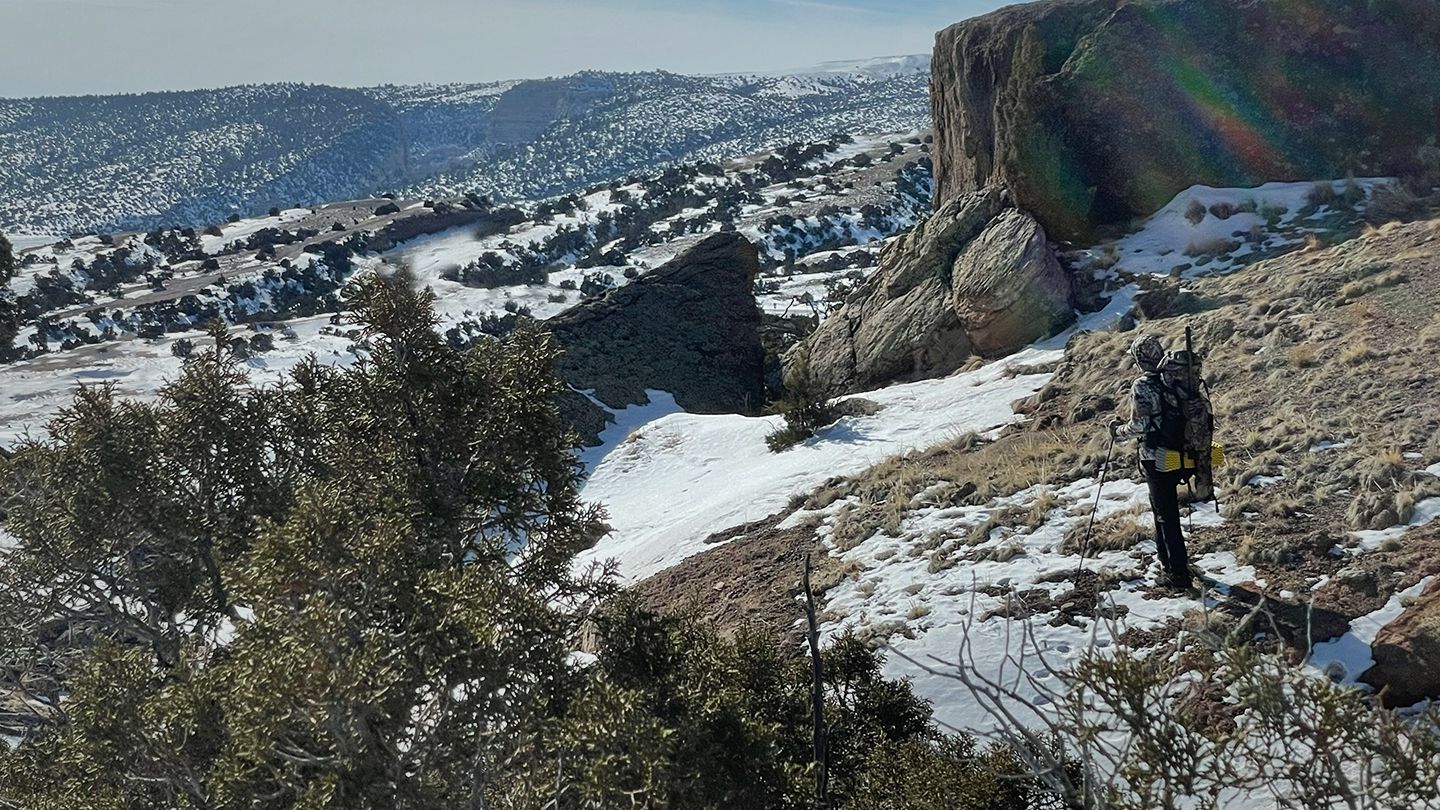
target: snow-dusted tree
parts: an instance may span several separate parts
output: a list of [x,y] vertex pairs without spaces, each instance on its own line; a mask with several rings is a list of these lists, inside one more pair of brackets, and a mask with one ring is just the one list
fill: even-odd
[[837,417],[828,382],[811,368],[809,343],[800,342],[786,355],[784,374],[785,396],[776,406],[785,419],[786,426],[767,437],[767,444],[772,451],[779,452],[815,435],[816,430],[834,421]]

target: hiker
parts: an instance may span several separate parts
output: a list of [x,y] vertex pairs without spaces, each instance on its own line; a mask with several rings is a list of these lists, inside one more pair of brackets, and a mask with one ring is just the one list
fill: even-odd
[[1180,519],[1178,488],[1188,475],[1183,469],[1163,470],[1166,452],[1180,450],[1186,446],[1185,420],[1174,389],[1166,383],[1167,353],[1161,341],[1152,334],[1136,338],[1131,347],[1131,355],[1143,373],[1132,385],[1132,418],[1128,424],[1119,419],[1111,423],[1111,435],[1115,439],[1139,438],[1139,464],[1148,486],[1155,526],[1157,554],[1162,570],[1158,584],[1179,589],[1190,589],[1192,582]]

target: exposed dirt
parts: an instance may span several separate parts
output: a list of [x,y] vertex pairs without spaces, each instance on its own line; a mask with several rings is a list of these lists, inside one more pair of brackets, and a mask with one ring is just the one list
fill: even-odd
[[800,586],[805,557],[809,553],[817,570],[812,575],[812,586],[818,596],[839,580],[834,561],[824,555],[812,527],[778,528],[790,511],[713,536],[708,541],[717,545],[635,585],[631,590],[641,605],[662,612],[683,612],[707,619],[723,629],[749,624],[771,629],[787,646],[799,653],[805,615]]

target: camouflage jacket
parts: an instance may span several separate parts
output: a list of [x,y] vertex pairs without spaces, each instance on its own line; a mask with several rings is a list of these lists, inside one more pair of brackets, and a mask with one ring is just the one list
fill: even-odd
[[1115,434],[1118,439],[1139,438],[1139,455],[1142,460],[1155,461],[1160,458],[1165,448],[1152,447],[1147,444],[1144,437],[1159,433],[1162,427],[1164,394],[1162,378],[1158,375],[1146,374],[1136,379],[1132,386],[1132,412],[1130,422],[1122,425],[1117,429]]

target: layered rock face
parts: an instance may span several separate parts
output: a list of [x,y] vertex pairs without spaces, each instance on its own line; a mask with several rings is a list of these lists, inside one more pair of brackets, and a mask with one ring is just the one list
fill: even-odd
[[[760,316],[753,294],[753,282],[758,269],[758,249],[746,239],[733,232],[712,235],[668,263],[637,280],[551,319],[547,324],[563,350],[557,369],[561,377],[577,390],[592,391],[594,397],[612,410],[648,402],[647,390],[668,391],[682,408],[693,413],[755,412],[764,405],[765,360],[759,334]],[[605,422],[605,414],[578,394],[563,406],[571,420],[591,444]]]
[[1440,698],[1440,669],[1435,665],[1440,659],[1440,580],[1433,583],[1423,592],[1414,605],[1378,632],[1372,646],[1374,665],[1361,676],[1360,680],[1379,689],[1385,689],[1384,704],[1391,707],[1409,706],[1425,698]]
[[499,143],[523,143],[534,139],[562,118],[581,115],[593,104],[611,94],[612,88],[597,74],[578,74],[569,78],[533,80],[520,83],[506,91],[499,97],[489,117],[489,140]]
[[1050,249],[1043,228],[1029,215],[1015,208],[1005,189],[996,187],[951,198],[933,216],[888,247],[875,274],[806,340],[811,372],[828,382],[836,394],[865,390],[891,383],[942,376],[958,369],[974,356],[1001,357],[1058,330],[1073,321],[1069,280]]
[[1398,174],[1414,166],[1418,148],[1435,135],[1440,103],[1440,17],[1429,0],[1049,0],[1005,9],[952,26],[937,35],[932,72],[937,207],[958,196],[1000,181],[1010,188],[1019,207],[1032,213],[1055,238],[1074,241],[1091,238],[1096,227],[1150,214],[1190,185],[1245,186],[1270,181]]

